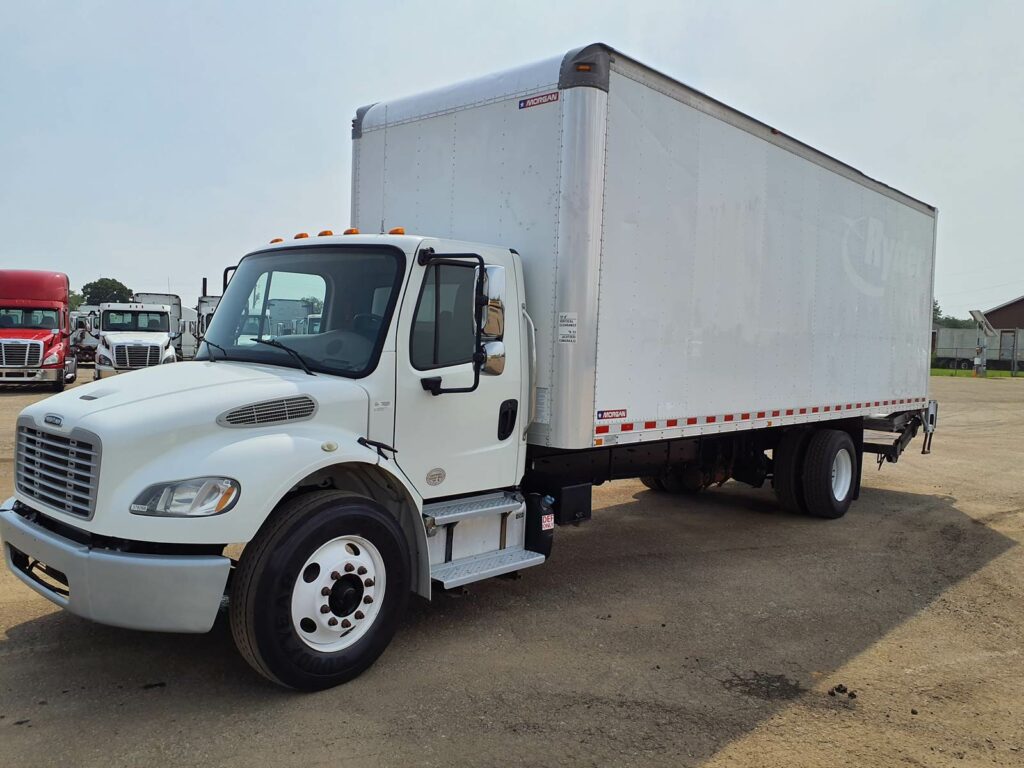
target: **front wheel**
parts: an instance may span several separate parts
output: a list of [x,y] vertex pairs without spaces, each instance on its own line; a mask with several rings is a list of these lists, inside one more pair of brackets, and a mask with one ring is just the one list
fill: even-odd
[[390,642],[407,605],[410,588],[410,562],[407,541],[395,518],[371,499],[336,491],[318,491],[286,501],[244,550],[231,591],[230,620],[235,643],[250,665],[273,682],[300,690],[322,690],[351,680],[373,664]]

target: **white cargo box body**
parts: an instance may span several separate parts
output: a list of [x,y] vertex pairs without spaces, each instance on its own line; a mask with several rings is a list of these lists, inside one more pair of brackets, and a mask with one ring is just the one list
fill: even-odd
[[410,233],[498,244],[518,250],[524,264],[528,309],[538,328],[538,410],[530,443],[568,449],[762,427],[914,408],[926,402],[928,384],[936,210],[605,46],[597,44],[549,60],[421,95],[362,108],[353,124],[352,224],[369,233],[402,225]]

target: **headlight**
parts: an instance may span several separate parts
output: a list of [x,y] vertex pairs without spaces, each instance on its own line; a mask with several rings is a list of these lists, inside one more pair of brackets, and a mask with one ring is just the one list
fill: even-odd
[[240,486],[234,479],[222,477],[199,477],[190,479],[161,483],[150,486],[137,497],[130,507],[131,514],[153,516],[184,517],[211,516],[229,511],[236,503],[240,495]]
[[96,358],[97,364],[103,366],[113,367],[113,364],[110,358],[102,354],[98,354]]
[[43,361],[42,365],[52,365],[60,363],[60,355],[59,350],[53,350]]

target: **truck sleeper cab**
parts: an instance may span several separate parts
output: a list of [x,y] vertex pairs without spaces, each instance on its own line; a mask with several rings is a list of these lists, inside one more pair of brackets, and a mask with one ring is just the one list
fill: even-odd
[[29,270],[0,270],[0,385],[23,384],[47,384],[55,391],[62,391],[67,384],[75,381],[77,374],[77,359],[69,342],[71,326],[68,298],[69,284],[67,274]]
[[102,303],[99,309],[99,332],[95,358],[94,381],[129,371],[175,362],[177,358],[174,342],[181,334],[171,319],[171,310],[168,305],[132,302],[128,303]]

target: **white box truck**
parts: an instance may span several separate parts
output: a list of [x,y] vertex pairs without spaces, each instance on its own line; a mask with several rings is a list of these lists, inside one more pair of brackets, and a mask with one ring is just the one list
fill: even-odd
[[[921,429],[930,441],[937,412],[927,393],[935,210],[601,44],[447,89],[359,109],[354,124],[352,229],[275,240],[240,260],[195,360],[85,387],[23,410],[17,425],[16,493],[0,513],[8,565],[23,582],[74,613],[105,623],[151,630],[208,631],[227,593],[235,643],[252,666],[274,682],[309,691],[345,682],[367,668],[389,644],[408,598],[543,564],[550,554],[555,525],[589,519],[593,485],[638,476],[657,492],[696,492],[731,479],[759,486],[771,483],[784,507],[821,518],[841,517],[858,494],[864,454],[893,462]],[[271,320],[275,301],[319,304],[320,323],[286,335]],[[225,552],[245,544],[237,562]]]

